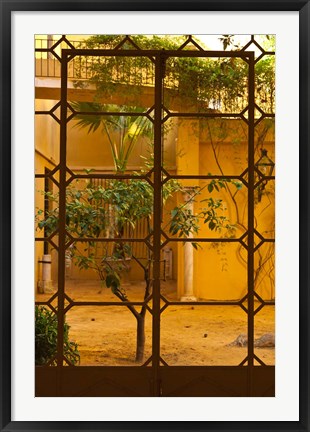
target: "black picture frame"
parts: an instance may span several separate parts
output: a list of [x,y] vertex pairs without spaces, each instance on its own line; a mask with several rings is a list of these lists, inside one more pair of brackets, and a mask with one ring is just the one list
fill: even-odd
[[[1,82],[1,114],[0,127],[1,133],[0,156],[1,165],[0,198],[0,213],[1,217],[0,234],[0,271],[1,279],[0,302],[1,313],[0,346],[0,404],[0,431],[57,431],[138,430],[160,431],[171,430],[204,430],[229,431],[233,430],[262,431],[274,430],[279,431],[310,431],[309,394],[309,284],[309,183],[310,162],[309,153],[309,106],[310,46],[309,42],[310,26],[310,9],[309,0],[241,0],[237,1],[219,0],[211,1],[205,0],[197,1],[171,0],[167,1],[123,0],[98,0],[52,1],[38,0],[28,1],[0,0],[1,28],[1,60],[0,64]],[[300,158],[299,162],[300,168],[300,229],[299,233],[300,247],[299,269],[300,273],[300,302],[299,306],[300,318],[300,351],[299,404],[300,420],[293,422],[278,421],[228,422],[219,421],[213,422],[170,422],[158,421],[142,422],[114,421],[105,422],[91,421],[79,422],[75,421],[35,422],[11,421],[11,248],[11,77],[11,14],[15,11],[91,11],[142,11],[146,10],[159,11],[275,11],[298,11],[300,28],[299,59],[300,95],[299,116],[300,138],[299,144]]]

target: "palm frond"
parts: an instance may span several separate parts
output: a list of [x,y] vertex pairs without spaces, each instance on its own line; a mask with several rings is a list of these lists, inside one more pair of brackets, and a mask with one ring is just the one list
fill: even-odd
[[[74,126],[80,129],[87,128],[87,133],[92,133],[101,128],[102,132],[107,136],[110,146],[115,167],[117,171],[122,171],[126,170],[127,164],[130,156],[139,137],[146,136],[150,136],[153,127],[152,123],[144,116],[134,116],[129,113],[142,113],[145,111],[140,107],[120,106],[108,104],[103,104],[92,102],[76,102],[74,101],[69,103],[75,112],[75,116],[73,118],[76,122]],[[125,113],[129,115],[115,115],[116,112]],[[110,113],[108,114],[95,114],[97,113]],[[113,137],[116,133],[119,137]]]

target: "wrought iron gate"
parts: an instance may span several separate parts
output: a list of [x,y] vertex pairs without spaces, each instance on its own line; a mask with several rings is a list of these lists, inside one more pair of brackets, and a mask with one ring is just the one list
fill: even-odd
[[[54,169],[36,174],[36,179],[49,179],[59,190],[59,222],[54,232],[47,237],[38,237],[36,241],[50,244],[58,253],[58,272],[57,291],[44,301],[39,299],[36,303],[52,309],[57,314],[57,350],[56,365],[36,366],[36,396],[274,396],[274,381],[275,369],[273,365],[266,365],[255,350],[255,315],[263,308],[274,304],[274,300],[263,298],[255,291],[255,254],[260,247],[274,242],[273,236],[264,237],[257,228],[255,222],[255,202],[257,193],[267,181],[274,181],[273,173],[262,172],[255,159],[255,129],[262,120],[275,117],[273,113],[267,113],[257,104],[255,90],[255,66],[260,59],[250,48],[251,44],[258,45],[253,36],[243,49],[234,51],[205,51],[190,36],[178,50],[140,49],[128,36],[113,49],[77,48],[63,36],[59,41],[50,46],[35,49],[37,53],[45,52],[61,65],[61,89],[59,102],[48,110],[37,110],[36,114],[52,117],[59,125],[59,160],[55,162]],[[124,180],[129,181],[143,180],[153,189],[153,213],[151,230],[145,235],[123,238],[122,242],[141,243],[149,251],[147,267],[152,286],[151,293],[140,301],[95,301],[74,301],[66,291],[66,260],[68,249],[78,242],[112,243],[120,239],[113,237],[99,237],[95,239],[68,232],[66,218],[67,190],[75,180],[98,181]],[[94,56],[103,59],[132,59],[143,58],[154,67],[155,80],[152,85],[151,100],[146,109],[138,115],[147,119],[153,127],[153,165],[146,171],[109,173],[78,172],[67,164],[68,124],[79,115],[93,115],[93,112],[79,111],[71,104],[73,88],[67,84],[74,62],[86,62]],[[152,328],[152,347],[151,354],[140,366],[74,366],[64,354],[64,328],[66,315],[70,309],[89,306],[104,308],[112,307],[145,306],[151,316]],[[237,306],[245,315],[247,322],[247,354],[237,365],[171,365],[162,354],[161,327],[163,313],[170,307],[215,308],[219,306]],[[194,300],[189,297],[182,300],[167,298],[162,289],[163,269],[162,251],[168,245],[193,244],[202,244],[226,243],[241,246],[246,254],[247,293],[237,300]],[[209,182],[237,182],[247,191],[247,216],[246,229],[236,237],[200,236],[177,237],[166,230],[163,221],[163,186],[172,180],[192,184],[202,181]],[[168,121],[175,119],[182,121],[237,119],[244,123],[247,137],[247,165],[241,173],[221,172],[213,174],[195,169],[184,174],[169,170],[164,164],[165,144],[163,130]],[[188,101],[176,107],[177,103],[167,85],[167,62],[173,67],[174,58],[194,59],[220,58],[226,61],[239,61],[245,63],[247,70],[247,94],[241,97],[247,101],[239,111],[223,112],[220,106],[211,107],[191,106]],[[97,111],[96,116],[137,116],[137,111]],[[57,48],[62,44],[68,45],[59,55]],[[261,47],[262,56],[275,54],[264,51]],[[189,186],[189,194],[195,192],[195,186]],[[197,86],[197,75],[193,80]],[[60,115],[55,114],[60,109]]]

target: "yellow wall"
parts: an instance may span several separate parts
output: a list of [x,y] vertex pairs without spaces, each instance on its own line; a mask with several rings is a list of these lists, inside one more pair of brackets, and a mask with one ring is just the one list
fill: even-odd
[[[35,281],[41,280],[42,272],[42,264],[38,261],[41,261],[44,253],[44,245],[42,241],[37,241],[35,245]],[[44,196],[41,191],[44,191],[44,179],[35,179],[35,214],[37,214],[38,210],[44,208]],[[41,153],[35,152],[35,170],[36,174],[41,174],[45,172],[45,168],[51,170],[55,167],[54,163],[41,155]],[[49,245],[49,253],[52,254],[53,262],[56,263],[57,261],[57,253],[53,249],[51,245]],[[57,266],[53,264],[52,269],[52,280],[57,281]],[[40,238],[44,237],[42,230],[36,229],[36,237]],[[53,189],[56,194],[57,191],[57,187],[53,184]]]
[[[189,130],[186,136],[183,129],[179,130],[178,142],[185,143],[183,155],[180,159],[185,159],[184,163],[178,164],[178,174],[223,175],[240,175],[247,167],[247,136],[245,123],[241,120],[212,120],[201,120],[198,132],[196,124],[188,121],[188,125],[196,129],[196,139]],[[227,243],[213,242],[211,243],[200,243],[201,248],[194,252],[194,293],[196,297],[209,300],[229,300],[242,298],[247,293],[247,270],[246,266],[247,250],[239,243]],[[210,197],[217,199],[222,199],[226,210],[223,214],[237,227],[235,237],[240,237],[247,228],[247,189],[244,185],[238,192],[234,185],[228,183],[227,187],[231,193],[222,189],[218,192],[214,191],[210,194],[206,188],[196,200],[194,213],[199,213],[205,204],[197,202]],[[255,228],[266,238],[274,238],[274,182],[270,181],[267,186],[260,202],[255,192]],[[274,298],[274,282],[269,279],[274,277],[274,258],[271,258],[257,277],[256,284],[256,292],[265,299]],[[255,141],[256,151],[256,161],[260,156],[261,145],[268,150],[269,157],[274,161],[274,127],[266,128],[267,123],[261,122],[256,129]],[[184,248],[182,244],[178,245],[178,296],[184,294],[183,277]],[[264,243],[255,254],[255,270],[258,270],[259,264],[265,260],[266,255],[273,247],[272,243]],[[202,223],[197,237],[207,237],[216,238],[228,234],[224,229],[221,234],[210,230]],[[202,188],[207,186],[211,180],[200,180],[198,185]],[[187,186],[194,186],[193,180],[184,180]],[[256,236],[256,244],[260,241]]]

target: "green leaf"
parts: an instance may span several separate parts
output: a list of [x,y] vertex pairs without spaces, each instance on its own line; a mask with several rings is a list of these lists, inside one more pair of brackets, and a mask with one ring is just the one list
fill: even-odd
[[118,276],[114,273],[111,273],[106,276],[106,286],[109,288],[113,287],[111,288],[115,289],[119,288],[120,284],[120,280]]
[[179,210],[180,209],[176,208],[172,210],[171,213],[172,218],[173,218],[178,214]]
[[212,221],[210,221],[208,225],[211,230],[214,230],[216,226],[216,223]]
[[[51,361],[53,366],[55,366],[55,362],[53,359],[57,352],[57,343],[58,323],[56,314],[41,306],[35,306],[35,365],[45,365]],[[76,343],[69,341],[69,326],[64,322],[64,354],[74,364],[78,363],[80,358]]]
[[208,191],[211,193],[213,190],[213,184],[211,183],[209,184],[208,185]]

